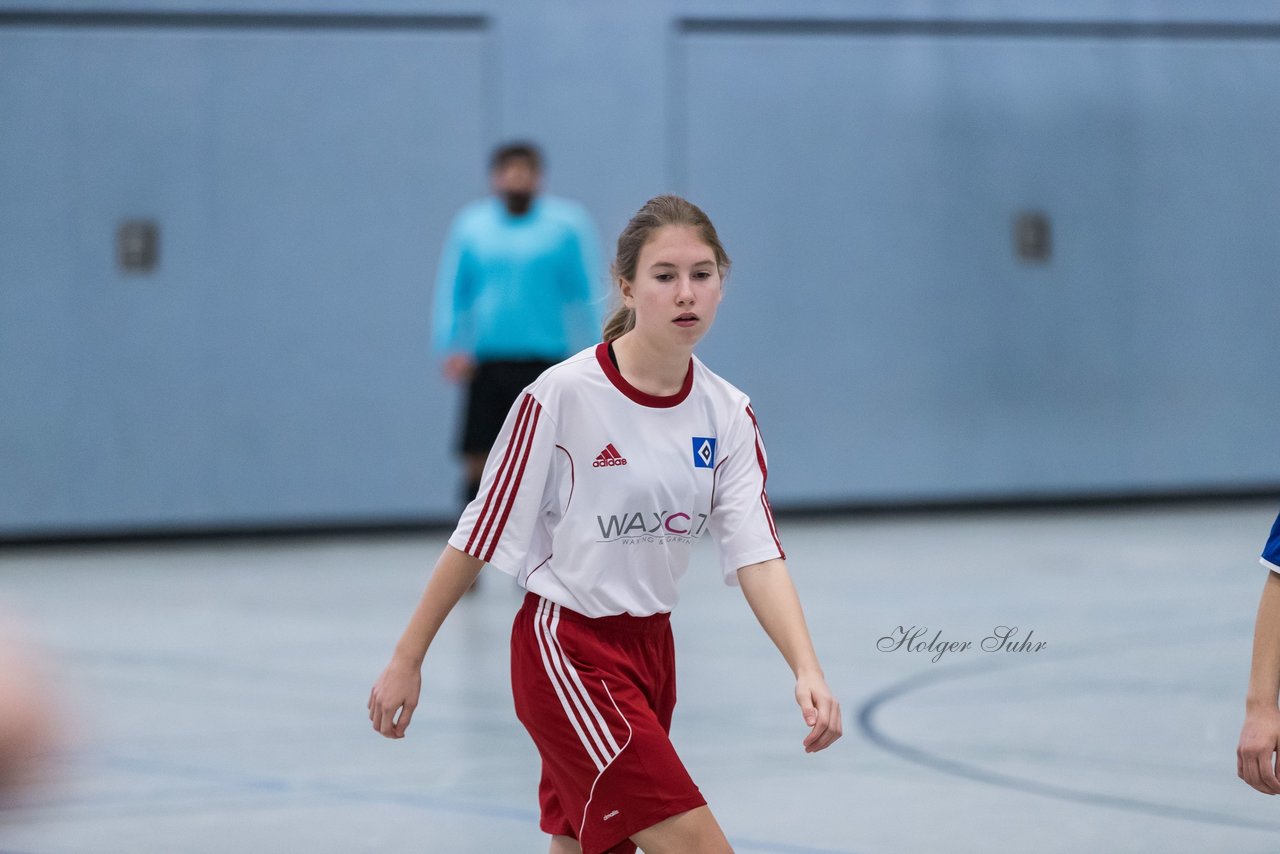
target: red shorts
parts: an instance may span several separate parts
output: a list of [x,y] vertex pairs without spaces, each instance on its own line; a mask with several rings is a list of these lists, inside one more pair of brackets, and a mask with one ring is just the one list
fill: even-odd
[[668,614],[639,617],[623,615],[592,619],[528,593],[513,625],[511,662],[515,712],[534,740],[543,761],[539,793],[542,831],[577,838],[585,854],[633,854],[636,849],[628,837],[665,819],[707,804],[673,749],[668,733],[676,698],[673,643]]

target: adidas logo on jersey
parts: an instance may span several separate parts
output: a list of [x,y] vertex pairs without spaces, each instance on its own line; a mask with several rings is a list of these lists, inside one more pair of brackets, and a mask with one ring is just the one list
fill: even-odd
[[592,465],[595,467],[601,467],[622,466],[627,465],[627,460],[621,456],[611,442],[605,448],[596,458]]

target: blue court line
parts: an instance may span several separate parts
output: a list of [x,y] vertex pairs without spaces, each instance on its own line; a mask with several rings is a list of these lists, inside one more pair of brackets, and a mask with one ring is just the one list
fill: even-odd
[[[108,755],[101,755],[96,762],[106,768],[133,773],[182,779],[224,787],[230,792],[252,792],[258,794],[316,795],[342,800],[376,802],[476,815],[486,818],[538,821],[538,813],[534,811],[475,805],[438,796],[364,789],[316,782],[301,784],[283,777],[220,770],[204,766],[153,759]],[[49,804],[45,809],[139,806],[182,803],[194,796],[190,793],[180,793],[173,796],[148,796],[110,795],[63,799]]]
[[90,648],[64,645],[50,647],[59,659],[83,665],[106,665],[155,669],[166,669],[188,672],[197,667],[204,678],[213,675],[229,675],[240,678],[266,678],[277,679],[284,677],[305,681],[314,677],[327,678],[327,674],[311,672],[299,672],[296,668],[263,666],[248,666],[242,661],[230,661],[223,657],[215,655]]
[[[1210,811],[1106,794],[1047,783],[1030,778],[989,770],[976,765],[948,758],[893,739],[879,730],[875,722],[877,712],[894,700],[926,687],[941,683],[1039,663],[1023,658],[1011,660],[951,666],[948,670],[933,670],[911,676],[890,685],[866,700],[858,710],[857,717],[859,727],[868,740],[888,753],[940,772],[999,787],[1061,800],[1169,818],[1248,829],[1272,831],[1280,830],[1280,824],[1253,820]],[[1084,658],[1113,651],[1120,642],[1130,648],[1141,646],[1164,646],[1199,642],[1204,632],[1247,629],[1248,623],[1235,622],[1192,629],[1173,639],[1152,633],[1133,633],[1075,647],[1055,656],[1055,661],[1064,658]]]
[[[345,802],[386,804],[438,811],[487,819],[498,819],[536,825],[540,815],[536,810],[469,803],[439,796],[317,783],[297,784],[285,778],[218,770],[196,765],[158,760],[107,755],[100,758],[106,767],[142,774],[164,775],[254,792],[319,796]],[[50,809],[61,807],[139,806],[167,804],[179,806],[191,796],[185,795],[178,798],[111,796],[85,798],[49,804]],[[858,854],[846,849],[827,849],[732,837],[730,842],[737,848],[774,854]]]
[[259,792],[286,791],[294,787],[287,778],[230,771],[220,771],[203,766],[151,759],[113,755],[104,757],[103,764],[112,769],[145,774],[159,774]]
[[[342,800],[381,803],[391,803],[407,806],[423,806],[433,809],[442,809],[458,814],[469,814],[485,818],[500,817],[536,825],[540,815],[535,811],[517,808],[498,808],[466,804],[457,804],[442,808],[442,800],[431,796],[423,796],[406,793],[381,792],[343,787],[318,787],[311,787],[328,796]],[[845,849],[824,849],[757,840],[753,840],[731,837],[730,840],[735,847],[766,852],[770,854],[857,854]]]
[[744,850],[755,850],[767,852],[771,854],[858,854],[846,849],[837,849],[815,848],[752,840],[748,840],[737,837],[728,837],[735,849]]

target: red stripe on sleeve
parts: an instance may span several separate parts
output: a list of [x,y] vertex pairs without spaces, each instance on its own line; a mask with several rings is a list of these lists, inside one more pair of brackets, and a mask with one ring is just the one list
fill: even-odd
[[498,487],[492,513],[488,515],[476,546],[478,552],[476,556],[485,559],[486,546],[495,522],[514,495],[509,489],[515,469],[527,455],[531,444],[532,432],[530,428],[534,414],[541,406],[529,395],[529,405],[519,426],[519,432],[515,435],[511,446],[514,452],[510,458],[510,463],[502,470],[500,485],[496,477],[494,485]]
[[765,480],[767,480],[767,466],[764,454],[757,420],[749,404],[747,405],[746,411],[752,422],[755,433],[755,440],[758,462]]
[[715,508],[715,494],[718,482],[718,476],[720,468],[733,456],[729,455],[724,457],[716,463],[714,470],[713,468],[712,487],[710,501],[709,513],[713,512]]
[[495,499],[495,491],[502,479],[503,472],[507,469],[513,450],[519,443],[517,437],[521,434],[532,396],[527,393],[522,401],[515,426],[506,448],[505,453],[486,498],[483,508],[476,521],[475,525],[467,543],[465,551],[476,557],[480,557],[471,550]]
[[757,458],[762,474],[762,483],[761,500],[767,522],[772,536],[779,551],[780,556],[785,560],[785,553],[780,542],[770,505],[767,496],[767,466],[757,420],[750,406],[746,405],[746,411],[753,425],[755,433],[755,439]]
[[781,558],[785,559],[785,553],[780,542],[770,505],[766,494],[762,489],[761,499],[765,514],[771,533],[779,552]]
[[491,560],[517,496],[533,443],[534,436],[542,407],[535,401],[529,426],[527,441],[520,457],[519,466],[511,492],[507,497],[503,511],[492,539],[483,559],[487,561]]

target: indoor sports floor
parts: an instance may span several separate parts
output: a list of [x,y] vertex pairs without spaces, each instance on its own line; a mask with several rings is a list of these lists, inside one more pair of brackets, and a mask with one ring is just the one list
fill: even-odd
[[[1276,511],[1274,501],[1161,507],[783,519],[780,529],[830,684],[844,703],[846,737],[826,752],[807,756],[788,671],[737,591],[719,583],[714,548],[699,548],[674,619],[682,691],[672,737],[738,852],[858,854],[1275,852],[1280,805],[1237,780],[1234,753],[1248,672],[1252,622],[1265,571],[1256,560]],[[443,535],[383,535],[264,541],[0,549],[0,605],[19,616],[53,661],[58,697],[51,710],[71,744],[58,770],[61,782],[31,807],[0,816],[0,851],[22,854],[177,852],[542,852],[547,840],[536,828],[537,757],[512,711],[507,673],[509,628],[521,595],[509,579],[491,570],[453,614],[427,659],[423,703],[405,740],[389,742],[371,731],[364,704],[444,541]],[[884,648],[900,627],[972,646],[943,653]],[[979,647],[1001,625],[1042,648],[988,653]]]

